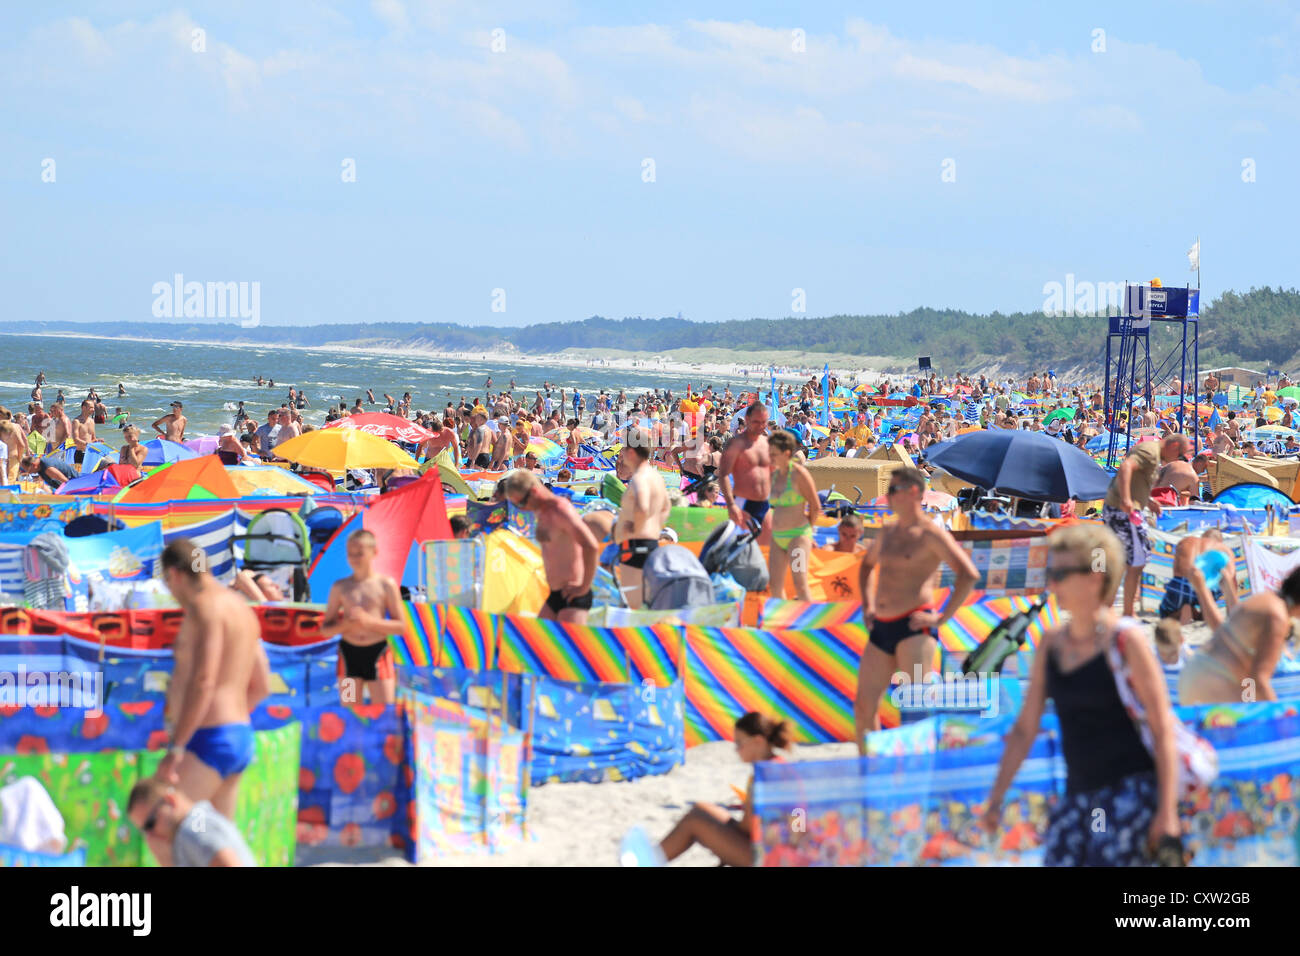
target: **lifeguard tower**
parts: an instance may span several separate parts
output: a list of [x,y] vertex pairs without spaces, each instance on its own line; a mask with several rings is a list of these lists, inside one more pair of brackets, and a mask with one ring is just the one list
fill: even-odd
[[[1108,317],[1109,326],[1106,349],[1106,378],[1104,396],[1105,423],[1110,436],[1107,447],[1106,467],[1114,468],[1123,457],[1132,438],[1133,405],[1138,398],[1149,408],[1153,406],[1156,394],[1177,372],[1179,379],[1177,419],[1181,430],[1187,433],[1183,421],[1189,396],[1195,410],[1199,377],[1199,289],[1125,284],[1123,315]],[[1157,366],[1152,363],[1150,333],[1155,322],[1177,324],[1181,333],[1180,340]],[[1199,426],[1193,421],[1190,436],[1199,452]],[[1123,433],[1125,440],[1121,448],[1118,414],[1126,412]]]

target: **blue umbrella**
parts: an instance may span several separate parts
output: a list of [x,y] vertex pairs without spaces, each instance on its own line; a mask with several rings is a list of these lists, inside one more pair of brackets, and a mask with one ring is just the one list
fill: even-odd
[[1022,430],[974,431],[932,446],[926,456],[928,462],[979,487],[1037,501],[1063,502],[1070,499],[1091,500],[1105,497],[1111,476],[1085,452],[1047,434]]
[[[1103,429],[1099,434],[1089,439],[1086,445],[1087,450],[1092,452],[1103,451],[1107,449],[1112,432]],[[1122,432],[1118,435],[1120,448],[1127,448],[1128,437]]]
[[198,457],[197,453],[181,444],[162,438],[158,438],[144,443],[144,447],[148,449],[143,464],[147,467],[155,466]]

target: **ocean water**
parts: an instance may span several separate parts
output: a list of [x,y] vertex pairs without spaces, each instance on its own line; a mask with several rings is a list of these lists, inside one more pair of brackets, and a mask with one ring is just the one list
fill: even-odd
[[[190,423],[187,434],[213,434],[219,424],[231,422],[237,402],[243,400],[248,412],[263,422],[268,409],[287,400],[290,386],[305,390],[310,405],[302,411],[306,422],[322,425],[328,405],[344,400],[349,404],[372,388],[378,403],[367,410],[382,411],[384,391],[399,399],[409,390],[415,410],[441,410],[451,401],[483,395],[486,377],[493,377],[493,392],[507,388],[512,377],[529,401],[545,382],[588,393],[625,389],[634,394],[648,389],[731,384],[734,390],[747,381],[742,377],[626,368],[519,365],[489,355],[474,362],[427,355],[367,354],[344,351],[137,341],[33,335],[0,335],[0,403],[14,412],[26,411],[36,374],[43,370],[47,379],[42,396],[47,408],[62,387],[70,416],[76,417],[78,404],[91,387],[98,390],[111,415],[119,404],[142,429],[142,440],[152,436],[148,425],[168,411],[170,401],[181,400]],[[254,384],[258,374],[275,381],[274,389]],[[117,383],[125,385],[126,397],[117,398]]]

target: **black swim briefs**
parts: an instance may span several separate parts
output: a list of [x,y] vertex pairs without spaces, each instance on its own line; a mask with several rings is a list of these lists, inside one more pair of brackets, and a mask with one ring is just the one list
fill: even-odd
[[590,610],[593,604],[593,598],[590,591],[571,599],[566,599],[560,590],[552,590],[549,594],[545,604],[556,614],[568,608],[583,610]]
[[619,544],[619,563],[638,570],[643,567],[648,557],[659,545],[658,540],[646,539],[629,539]]

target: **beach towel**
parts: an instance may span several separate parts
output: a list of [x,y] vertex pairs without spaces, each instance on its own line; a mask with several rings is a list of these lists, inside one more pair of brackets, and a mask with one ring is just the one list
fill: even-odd
[[24,595],[27,606],[32,608],[64,610],[65,600],[71,593],[67,578],[69,555],[65,539],[58,533],[46,532],[36,536],[28,545],[24,555],[24,568],[25,572]]

